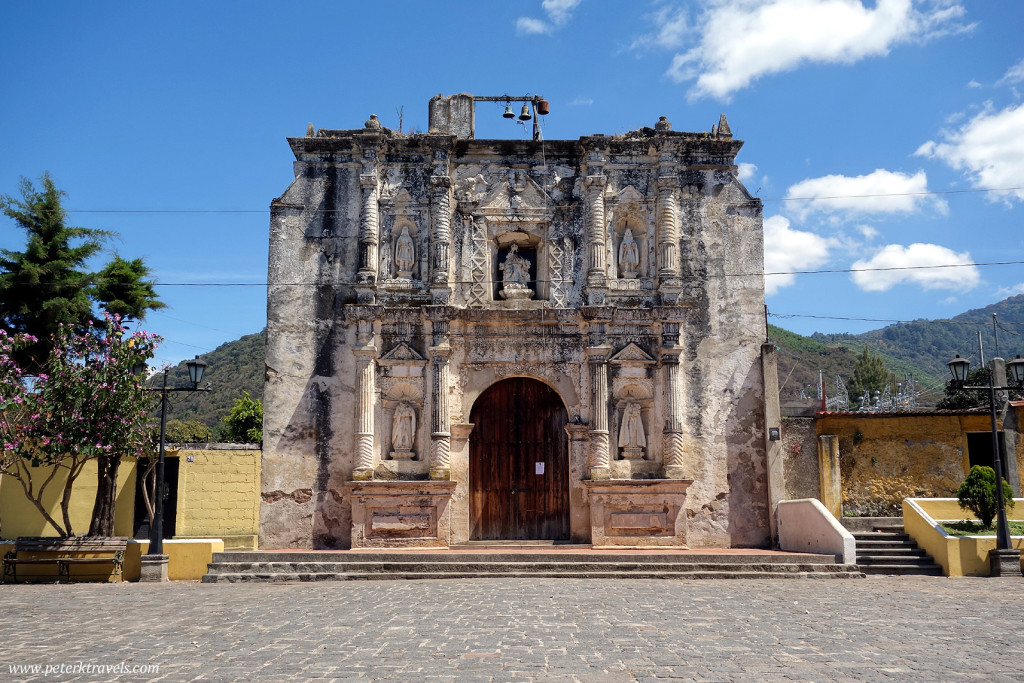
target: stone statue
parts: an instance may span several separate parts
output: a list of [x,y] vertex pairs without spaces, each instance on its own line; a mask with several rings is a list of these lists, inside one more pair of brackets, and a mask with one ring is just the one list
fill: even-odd
[[408,226],[403,226],[401,234],[396,242],[395,253],[395,264],[399,278],[410,278],[415,264],[415,245],[409,233]]
[[530,262],[518,254],[518,244],[512,244],[503,263],[498,267],[502,271],[503,287],[500,293],[504,299],[530,299],[534,292],[528,287]]
[[620,271],[620,276],[624,278],[633,278],[637,277],[640,263],[638,246],[632,235],[631,229],[627,228],[624,236],[620,244],[618,255],[618,259]]
[[618,444],[622,451],[622,457],[628,459],[642,459],[647,444],[641,414],[640,405],[634,402],[628,402],[624,408],[619,434]]
[[402,402],[396,407],[393,418],[392,431],[392,459],[414,459],[413,449],[416,429],[416,415],[415,408],[407,402]]

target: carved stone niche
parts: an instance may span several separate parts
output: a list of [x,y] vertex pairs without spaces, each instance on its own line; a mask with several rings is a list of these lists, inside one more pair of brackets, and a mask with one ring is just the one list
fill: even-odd
[[[400,341],[394,348],[379,359],[377,363],[380,375],[379,381],[383,417],[380,429],[381,441],[390,447],[382,451],[389,454],[389,459],[393,461],[424,460],[419,454],[424,452],[420,446],[424,432],[423,412],[425,389],[424,373],[427,361],[405,341]],[[396,444],[396,438],[402,443]]]
[[384,217],[382,225],[382,236],[380,252],[380,278],[385,289],[393,291],[414,290],[423,289],[422,275],[425,271],[427,254],[424,235],[420,227],[424,221],[423,210],[403,187],[391,200],[384,203]]
[[613,279],[621,282],[616,288],[634,290],[648,289],[652,276],[653,243],[651,239],[650,202],[631,186],[627,186],[613,197],[609,202],[608,216],[612,239],[609,245],[609,254]]
[[610,426],[612,441],[617,450],[617,459],[635,461],[650,460],[650,446],[657,442],[652,438],[651,428],[654,409],[654,385],[652,373],[656,361],[635,343],[631,342],[608,360],[612,373],[612,396],[614,421]]

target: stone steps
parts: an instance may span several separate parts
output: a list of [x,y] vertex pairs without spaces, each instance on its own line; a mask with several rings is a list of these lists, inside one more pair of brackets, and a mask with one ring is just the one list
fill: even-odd
[[351,580],[469,578],[504,577],[539,578],[764,578],[863,578],[857,566],[836,564],[833,556],[794,553],[754,554],[653,554],[526,552],[471,553],[303,552],[226,552],[215,554],[203,582],[291,582]]
[[932,575],[939,576],[943,574],[941,567],[905,533],[902,527],[887,526],[884,530],[874,531],[859,531],[853,532],[856,544],[857,564],[865,574],[895,575]]

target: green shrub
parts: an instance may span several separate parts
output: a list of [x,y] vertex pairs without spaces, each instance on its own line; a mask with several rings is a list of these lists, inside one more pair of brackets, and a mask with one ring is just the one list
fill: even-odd
[[[994,470],[988,466],[972,466],[968,475],[959,488],[957,494],[959,505],[963,510],[968,510],[974,514],[984,527],[990,526],[996,514],[997,501],[996,479]],[[1012,509],[1014,502],[1012,489],[1004,478],[1002,482],[1004,498],[1008,509]]]
[[170,443],[205,443],[211,441],[211,431],[208,426],[197,420],[190,420],[184,421],[176,419],[167,420],[165,431],[166,441]]
[[228,415],[223,418],[222,425],[222,438],[226,441],[244,443],[262,443],[263,407],[261,400],[251,398],[247,391],[243,391],[241,397],[236,399],[234,405]]

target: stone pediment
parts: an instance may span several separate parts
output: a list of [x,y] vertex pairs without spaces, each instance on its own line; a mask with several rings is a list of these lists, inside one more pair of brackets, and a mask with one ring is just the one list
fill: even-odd
[[635,343],[631,342],[621,350],[609,358],[609,363],[639,365],[643,365],[655,363],[655,359],[648,354]]
[[426,359],[421,355],[406,342],[401,341],[392,349],[381,357],[378,361],[387,362],[425,362]]
[[630,184],[616,194],[616,199],[620,202],[640,202],[646,198]]
[[479,208],[486,215],[493,217],[519,218],[549,216],[553,213],[553,201],[534,180],[524,173],[515,173],[501,177],[480,201]]

